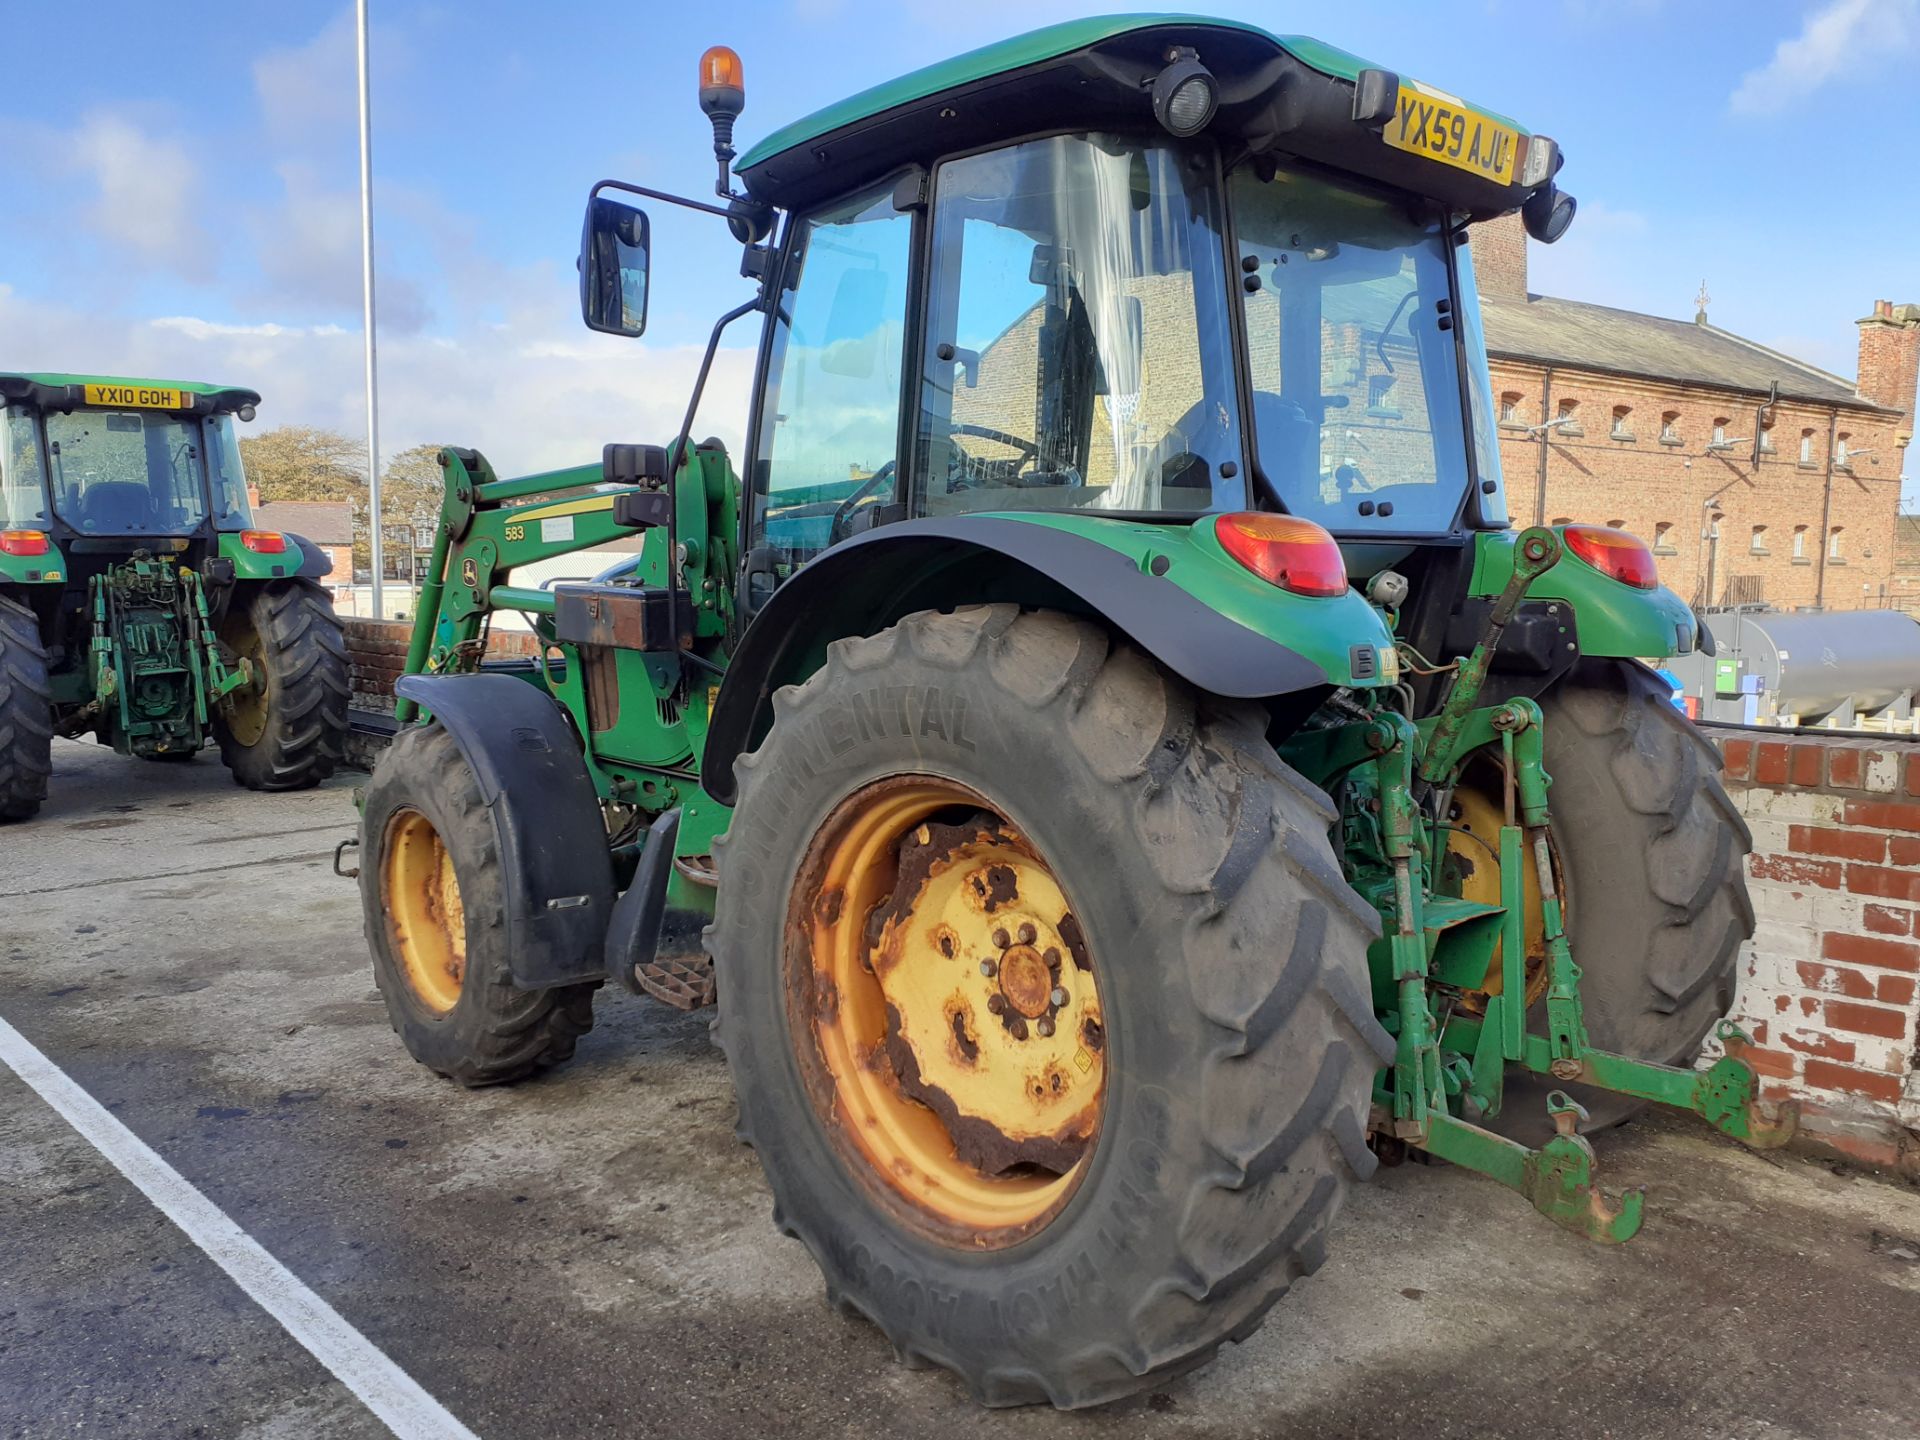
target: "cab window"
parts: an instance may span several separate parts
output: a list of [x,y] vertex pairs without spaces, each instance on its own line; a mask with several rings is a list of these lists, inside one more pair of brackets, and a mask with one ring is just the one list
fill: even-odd
[[774,331],[761,419],[753,501],[753,544],[771,551],[773,575],[783,578],[825,547],[872,523],[874,508],[894,497],[900,412],[901,378],[912,217],[894,208],[890,186],[800,221],[792,238]]
[[32,412],[13,406],[0,415],[0,528],[20,528],[43,529],[47,527],[44,474],[35,420]]

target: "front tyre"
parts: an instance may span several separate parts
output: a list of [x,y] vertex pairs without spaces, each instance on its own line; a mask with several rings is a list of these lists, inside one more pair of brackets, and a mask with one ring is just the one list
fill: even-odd
[[438,725],[405,728],[392,742],[367,785],[361,828],[361,885],[365,933],[374,962],[374,977],[393,1027],[413,1057],[438,1073],[472,1087],[510,1082],[572,1057],[578,1038],[591,1028],[594,983],[527,991],[513,985],[505,937],[506,885],[495,833],[472,768],[452,737]]
[[252,666],[254,680],[224,698],[216,710],[214,727],[223,760],[238,784],[259,791],[287,791],[311,788],[329,777],[342,760],[348,727],[349,665],[342,628],[324,591],[310,580],[296,579],[258,586],[231,609],[221,629],[221,639]]
[[0,823],[25,820],[36,814],[45,800],[51,770],[52,696],[37,621],[31,610],[0,597]]
[[1343,882],[1327,839],[1332,807],[1266,744],[1263,711],[1199,696],[1086,621],[1003,605],[912,616],[875,637],[838,641],[812,679],[775,697],[775,722],[760,750],[739,760],[735,822],[715,852],[721,878],[708,942],[719,980],[718,1020],[740,1106],[740,1135],[757,1149],[775,1197],[775,1221],[814,1254],[831,1298],[871,1318],[906,1361],[949,1367],[987,1404],[1095,1405],[1161,1382],[1251,1332],[1295,1277],[1316,1268],[1347,1185],[1374,1169],[1363,1131],[1373,1073],[1393,1052],[1369,1005],[1365,952],[1378,918]]

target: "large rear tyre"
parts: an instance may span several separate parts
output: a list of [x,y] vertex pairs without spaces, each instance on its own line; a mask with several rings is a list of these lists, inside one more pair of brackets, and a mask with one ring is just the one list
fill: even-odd
[[[1624,660],[1588,658],[1542,698],[1546,768],[1552,779],[1553,834],[1566,885],[1569,946],[1582,972],[1581,989],[1589,1037],[1600,1048],[1666,1064],[1690,1065],[1710,1029],[1731,1007],[1740,945],[1755,929],[1744,864],[1751,833],[1718,778],[1723,764],[1717,751],[1670,702],[1668,690],[1642,665]],[[1518,1074],[1510,1076],[1498,1128],[1528,1140],[1545,1137],[1545,1096],[1557,1083]],[[1595,1126],[1617,1123],[1646,1108],[1646,1101],[1569,1085],[1589,1109]]]
[[1093,623],[1001,605],[913,615],[878,636],[837,642],[811,680],[775,695],[775,721],[762,747],[738,762],[739,797],[731,830],[715,851],[721,879],[708,944],[718,969],[718,1020],[740,1106],[739,1135],[757,1150],[775,1197],[775,1223],[810,1249],[832,1299],[878,1324],[906,1362],[948,1367],[986,1404],[1082,1406],[1113,1400],[1205,1362],[1222,1342],[1247,1336],[1296,1277],[1317,1267],[1347,1186],[1375,1168],[1364,1134],[1372,1077],[1393,1049],[1370,1009],[1365,954],[1378,918],[1343,881],[1327,839],[1332,807],[1267,745],[1262,711],[1197,695]]
[[227,615],[220,637],[253,667],[255,681],[226,697],[217,708],[214,727],[223,760],[238,784],[259,791],[287,791],[311,788],[329,777],[342,760],[348,728],[349,666],[342,628],[324,591],[310,580],[295,579],[259,586]]
[[52,701],[45,656],[35,616],[28,609],[0,597],[0,823],[25,820],[36,814],[45,800],[51,771]]
[[506,891],[499,850],[474,772],[450,734],[435,725],[405,729],[394,739],[367,785],[361,832],[361,884],[365,933],[373,958],[375,979],[394,1029],[414,1058],[440,1074],[475,1087],[510,1082],[571,1058],[578,1038],[591,1028],[594,983],[527,992],[513,985],[505,940]]

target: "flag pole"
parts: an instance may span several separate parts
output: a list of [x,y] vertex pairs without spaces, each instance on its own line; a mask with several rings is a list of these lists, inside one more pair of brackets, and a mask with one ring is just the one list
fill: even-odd
[[368,0],[356,0],[358,31],[358,69],[363,291],[363,320],[369,475],[369,510],[372,614],[375,619],[383,618],[383,555],[377,407],[377,356],[375,322],[375,288],[372,204],[372,178],[368,22]]

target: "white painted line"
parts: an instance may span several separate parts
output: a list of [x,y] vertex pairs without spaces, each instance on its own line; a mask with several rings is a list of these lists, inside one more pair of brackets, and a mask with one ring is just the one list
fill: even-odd
[[307,1350],[373,1412],[401,1440],[477,1440],[473,1433],[360,1333],[1,1017],[0,1058]]

